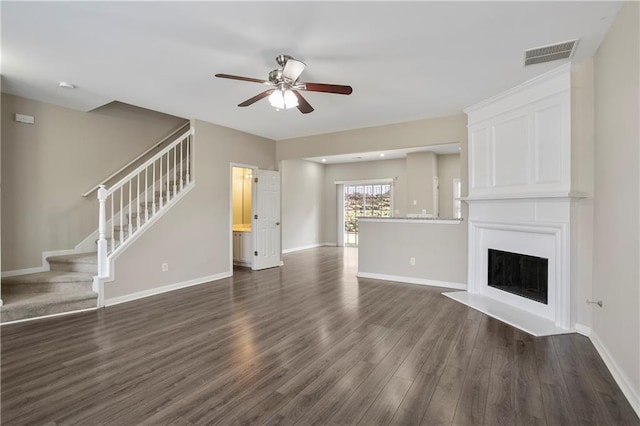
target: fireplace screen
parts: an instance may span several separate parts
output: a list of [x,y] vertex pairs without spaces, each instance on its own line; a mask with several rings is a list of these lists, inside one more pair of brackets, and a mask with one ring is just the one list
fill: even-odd
[[497,250],[488,249],[488,285],[495,288],[533,300],[542,303],[547,304],[548,281],[548,259],[544,258]]

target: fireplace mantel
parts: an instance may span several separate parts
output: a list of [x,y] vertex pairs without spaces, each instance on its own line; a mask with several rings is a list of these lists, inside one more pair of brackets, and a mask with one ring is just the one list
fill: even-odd
[[[591,279],[579,265],[590,261],[591,243],[589,236],[580,234],[581,229],[589,229],[588,222],[592,220],[591,203],[585,201],[592,190],[588,165],[593,126],[591,88],[592,62],[579,65],[567,64],[465,110],[468,115],[469,195],[461,199],[469,205],[468,224],[468,291],[447,295],[535,335],[566,333],[575,329],[580,310],[587,310],[577,302],[590,296]],[[497,250],[547,258],[548,300],[543,303],[488,285],[488,250]]]

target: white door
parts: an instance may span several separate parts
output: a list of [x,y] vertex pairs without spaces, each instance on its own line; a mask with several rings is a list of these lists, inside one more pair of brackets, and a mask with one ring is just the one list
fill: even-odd
[[257,270],[280,266],[281,259],[280,228],[280,172],[261,170],[257,170],[257,183],[254,179],[256,197],[253,224],[255,236],[253,269]]

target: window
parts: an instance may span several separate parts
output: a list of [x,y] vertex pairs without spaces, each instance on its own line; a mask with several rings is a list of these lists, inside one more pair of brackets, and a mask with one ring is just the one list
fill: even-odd
[[358,242],[358,217],[391,217],[392,198],[391,193],[391,183],[387,184],[359,184],[349,185],[345,184],[344,189],[344,246],[357,246]]
[[461,200],[459,199],[461,196],[461,183],[459,178],[454,178],[453,181],[453,218],[462,218],[461,207]]

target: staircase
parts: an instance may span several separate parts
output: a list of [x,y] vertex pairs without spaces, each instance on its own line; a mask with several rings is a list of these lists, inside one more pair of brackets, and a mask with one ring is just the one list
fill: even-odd
[[[192,158],[192,140],[193,130],[189,129],[137,166],[128,163],[122,170],[126,176],[114,182],[120,172],[114,173],[102,183],[82,196],[87,196],[97,189],[98,213],[98,225],[96,245],[94,252],[48,257],[49,271],[2,278],[2,298],[3,304],[0,308],[0,322],[4,323],[19,320],[100,307],[104,305],[102,298],[104,283],[113,278],[113,262],[130,244],[194,186]],[[134,167],[132,172],[124,169]]]
[[0,307],[0,319],[2,323],[29,318],[38,317],[86,309],[96,308],[98,294],[92,290],[93,277],[97,272],[97,257],[95,252],[89,253],[49,257],[50,271],[16,276],[2,279],[2,297],[4,306]]

